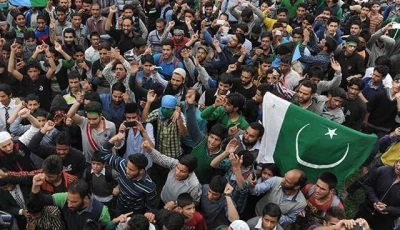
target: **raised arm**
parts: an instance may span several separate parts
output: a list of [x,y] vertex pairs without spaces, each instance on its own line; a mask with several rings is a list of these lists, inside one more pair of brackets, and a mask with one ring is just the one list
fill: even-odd
[[219,164],[227,157],[231,154],[229,153],[235,153],[235,152],[239,146],[239,143],[237,139],[235,138],[233,138],[228,144],[224,152],[220,154],[216,157],[214,158],[210,164],[210,166],[214,168],[218,168]]
[[197,123],[196,118],[195,93],[193,89],[189,89],[186,95],[186,100],[188,105],[187,118],[187,125],[189,134],[194,144],[194,146],[198,145],[205,137],[205,136],[200,130]]
[[110,31],[112,23],[113,18],[115,13],[117,10],[116,6],[114,5],[110,7],[109,8],[109,13],[106,20],[105,25],[105,31]]
[[22,81],[23,79],[23,75],[16,69],[15,62],[15,55],[17,48],[18,45],[15,40],[14,42],[11,46],[11,50],[10,55],[8,66],[8,71],[11,75],[12,76],[18,80],[18,81]]
[[142,144],[142,149],[148,153],[153,161],[159,165],[163,167],[171,170],[172,169],[178,164],[178,160],[167,156],[162,154],[158,151],[154,149],[148,141],[144,141]]
[[83,118],[79,115],[78,116],[77,112],[83,101],[83,96],[80,94],[79,93],[76,97],[76,100],[74,104],[72,105],[67,114],[68,117],[72,119],[75,124],[81,124],[83,122]]

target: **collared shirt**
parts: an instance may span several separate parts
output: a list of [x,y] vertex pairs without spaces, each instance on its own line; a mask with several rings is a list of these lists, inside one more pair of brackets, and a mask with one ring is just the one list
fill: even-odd
[[[6,106],[0,103],[0,131],[6,131],[6,121],[5,116],[6,110]],[[16,107],[16,103],[15,99],[12,98],[8,106],[9,107],[8,112],[9,116],[11,116]]]
[[58,39],[62,41],[63,39],[63,32],[65,28],[68,28],[72,26],[71,22],[69,21],[65,21],[64,24],[60,24],[60,23],[57,19],[55,22],[55,31],[57,38]]
[[87,35],[88,37],[88,32],[87,27],[86,25],[80,24],[79,28],[74,28],[74,27],[71,22],[71,25],[68,27],[66,28],[72,28],[75,32],[75,44],[78,44],[86,48],[87,47],[85,43],[86,39]]
[[383,90],[385,87],[382,81],[381,84],[377,86],[372,86],[372,78],[370,77],[368,77],[363,79],[365,86],[363,90],[362,91],[363,96],[369,101],[377,92]]
[[[125,61],[123,64],[124,67],[126,71],[126,76],[124,80],[122,82],[124,85],[126,89],[129,94],[129,102],[136,102],[135,95],[130,89],[129,84],[129,80],[131,76],[131,66],[129,62],[125,60]],[[103,70],[103,75],[104,77],[110,85],[111,86],[118,82],[117,78],[115,77],[113,72],[112,71],[113,65],[111,62],[107,64]],[[110,89],[110,93],[112,93],[111,88]]]
[[100,96],[101,102],[103,106],[103,111],[105,111],[111,114],[112,119],[110,120],[113,122],[117,125],[122,123],[125,117],[125,102],[123,101],[121,101],[119,105],[115,105],[113,101],[112,102],[112,97],[111,95],[107,93],[108,94],[101,94]]
[[120,193],[118,197],[118,202],[123,205],[126,209],[139,212],[143,212],[151,210],[156,208],[156,186],[153,182],[148,174],[146,173],[139,179],[128,179],[126,173],[127,161],[119,156],[111,152],[113,145],[107,142],[101,147],[100,151],[101,157],[119,173],[119,185]]
[[[263,230],[262,223],[262,218],[260,218],[257,223],[255,227],[255,229]],[[273,230],[277,230],[277,227],[276,227],[274,228],[273,229]]]
[[89,48],[85,50],[85,59],[93,63],[98,60],[100,59],[99,51],[93,48],[93,46],[90,46]]
[[246,145],[244,145],[243,138],[243,134],[242,134],[240,135],[239,136],[240,142],[242,146],[243,149],[250,151],[259,150],[260,148],[260,141],[258,141],[249,149],[248,150]]
[[202,187],[196,176],[194,172],[190,173],[188,177],[184,180],[177,180],[175,176],[176,171],[176,167],[179,162],[178,160],[164,155],[157,151],[158,150],[153,149],[153,151],[149,154],[154,162],[159,165],[170,170],[167,177],[167,180],[162,190],[161,194],[161,198],[164,203],[171,201],[176,201],[179,195],[186,192],[190,194],[193,198],[195,202],[199,202],[202,194]]
[[113,136],[116,134],[116,129],[115,124],[109,121],[107,121],[103,116],[102,120],[104,123],[99,125],[101,125],[104,127],[99,132],[89,126],[88,119],[85,117],[80,117],[82,118],[82,122],[78,125],[81,129],[82,138],[82,142],[83,152],[85,156],[87,164],[88,163],[92,162],[91,161],[92,154],[96,151],[98,151],[102,145],[106,142]]
[[[172,122],[170,119],[163,121],[161,118],[159,109],[154,109],[149,115],[146,122],[150,122],[157,121],[157,133],[156,133],[158,141],[155,144],[155,148],[162,152],[164,155],[175,158],[182,154],[181,141],[181,137],[178,126],[176,122]],[[185,117],[183,113],[180,114],[184,122],[185,127],[186,125],[186,121]]]
[[[113,199],[113,194],[108,195],[110,196],[105,197],[101,197],[97,196],[94,194],[92,194],[93,197],[101,202],[108,202]],[[103,169],[98,174],[94,173],[93,169],[91,170],[91,174],[94,174],[96,177],[105,176],[105,167],[103,167]]]

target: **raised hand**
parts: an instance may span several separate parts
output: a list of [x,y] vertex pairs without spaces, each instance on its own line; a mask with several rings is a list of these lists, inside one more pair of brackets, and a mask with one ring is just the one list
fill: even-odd
[[215,99],[214,106],[214,107],[218,107],[219,106],[224,105],[226,100],[225,95],[220,95]]
[[153,103],[155,100],[157,95],[156,95],[154,90],[149,90],[147,96],[147,102],[149,103]]
[[233,153],[236,152],[237,148],[239,147],[239,143],[237,139],[235,138],[233,138],[228,144],[226,147],[225,151],[229,153]]
[[141,146],[143,150],[144,150],[148,153],[152,152],[153,149],[150,143],[146,140],[142,143],[142,144]]
[[38,187],[42,185],[44,183],[45,179],[45,177],[46,177],[44,173],[40,173],[36,175],[33,178],[33,186],[38,186]]
[[227,195],[231,195],[234,189],[233,186],[229,183],[227,183],[224,190],[224,194]]
[[339,63],[332,57],[330,61],[331,61],[331,66],[334,71],[338,73],[342,72],[341,71],[341,67]]
[[57,52],[61,52],[62,51],[62,47],[60,43],[56,41],[54,42],[54,46]]

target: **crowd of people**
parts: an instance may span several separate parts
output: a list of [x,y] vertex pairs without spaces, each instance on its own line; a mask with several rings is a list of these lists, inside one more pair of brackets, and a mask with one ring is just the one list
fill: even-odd
[[[218,229],[241,230],[255,229],[268,230],[291,229],[295,230],[352,229],[393,230],[400,215],[400,127],[400,70],[397,64],[399,60],[400,1],[336,0],[171,0],[100,0],[47,0],[43,6],[36,0],[29,6],[12,5],[7,0],[0,0],[0,208],[0,227],[5,229],[54,230],[128,229],[193,230]],[[271,93],[304,109],[357,131],[377,135],[379,140],[360,170],[363,174],[341,194],[336,189],[339,179],[329,170],[320,174],[317,181],[309,181],[301,167],[283,173],[275,162],[260,162],[261,140],[266,131],[263,125],[263,101],[265,93]],[[343,202],[361,188],[365,190],[365,199],[354,216],[346,216]]]

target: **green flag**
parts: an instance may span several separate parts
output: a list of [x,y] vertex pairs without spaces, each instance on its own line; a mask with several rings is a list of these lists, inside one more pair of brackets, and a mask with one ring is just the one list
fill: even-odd
[[371,152],[377,139],[376,135],[367,135],[341,125],[277,97],[270,93],[266,93],[263,102],[263,124],[265,128],[265,133],[262,140],[257,161],[261,163],[266,163],[275,162],[283,173],[295,168],[299,168],[304,170],[310,182],[315,182],[321,172],[330,171],[336,175],[340,184],[363,164]]

